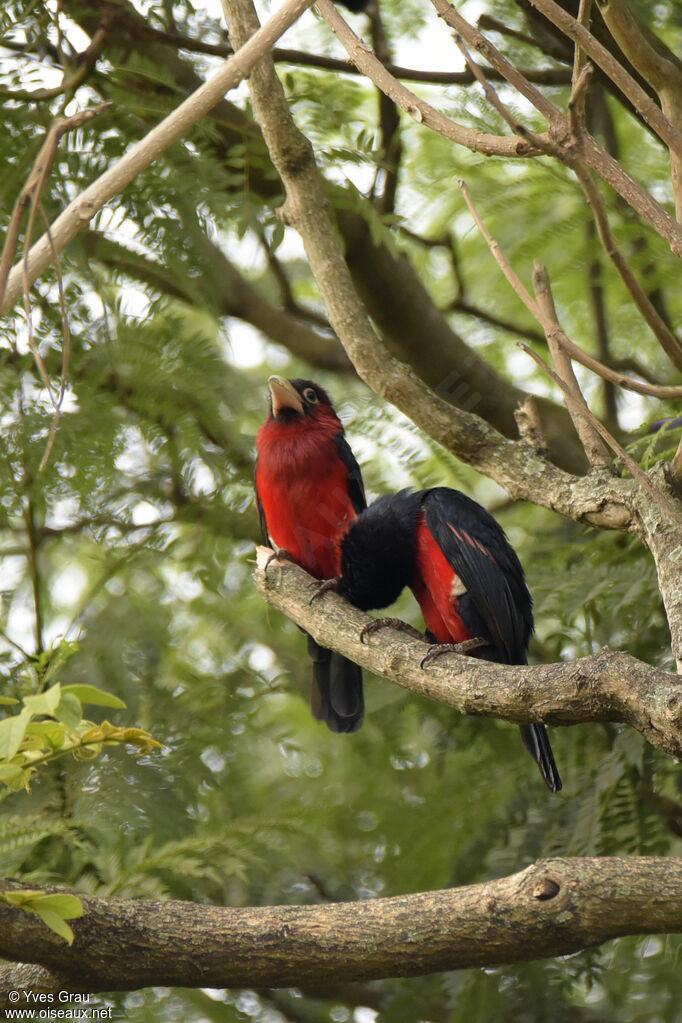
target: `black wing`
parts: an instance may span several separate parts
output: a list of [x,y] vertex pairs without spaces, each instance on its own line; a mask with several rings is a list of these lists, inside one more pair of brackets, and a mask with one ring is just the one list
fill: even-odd
[[532,603],[520,562],[499,524],[485,509],[462,493],[446,488],[436,488],[426,492],[423,501],[426,525],[436,540],[449,563],[461,580],[467,592],[460,597],[459,612],[467,625],[474,633],[492,641],[495,652],[483,648],[480,653],[483,658],[513,664],[525,663],[527,649],[533,627]]
[[338,453],[341,460],[346,466],[348,470],[348,491],[351,502],[355,510],[358,514],[367,507],[365,492],[360,469],[351,449],[346,440],[344,435],[341,431],[334,438]]
[[258,493],[257,482],[256,483],[257,477],[256,473],[257,469],[257,460],[254,469],[254,487],[262,540],[264,546],[272,547],[272,545],[268,530],[264,509]]
[[[481,648],[480,657],[512,665],[526,663],[527,648],[533,628],[532,602],[519,559],[496,520],[483,508],[460,492],[443,487],[426,492],[423,502],[426,523],[447,559],[468,591],[459,599],[459,612],[472,633],[492,641],[494,648]],[[538,765],[546,785],[553,793],[561,790],[562,786],[545,725],[532,723],[520,726],[521,734],[526,748]]]

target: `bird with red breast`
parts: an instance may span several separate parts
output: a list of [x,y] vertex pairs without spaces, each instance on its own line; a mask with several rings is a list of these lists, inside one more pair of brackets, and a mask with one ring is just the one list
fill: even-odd
[[[344,429],[325,390],[313,381],[270,376],[269,381],[269,406],[267,418],[258,432],[255,485],[263,542],[275,549],[278,557],[293,560],[318,579],[329,580],[340,575],[341,540],[356,517],[367,505],[359,466],[345,438]],[[313,662],[313,687],[311,703],[314,716],[325,721],[332,732],[353,733],[361,726],[364,714],[362,671],[356,664],[339,654],[322,647],[308,635],[308,650]]]

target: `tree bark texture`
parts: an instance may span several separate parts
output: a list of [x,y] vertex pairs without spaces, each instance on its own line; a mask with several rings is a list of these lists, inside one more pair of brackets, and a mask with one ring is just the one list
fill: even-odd
[[[45,985],[51,975],[68,990],[91,991],[131,990],[154,985],[197,987],[296,986],[425,974],[468,967],[489,966],[569,954],[622,935],[682,932],[682,859],[649,857],[561,858],[543,860],[510,877],[447,890],[321,906],[217,907],[185,902],[105,899],[83,896],[84,916],[72,922],[76,940],[71,948],[36,917],[0,903],[0,955],[13,962],[38,963],[49,971],[35,978]],[[1,986],[19,983],[19,966],[0,973]],[[17,887],[11,882],[3,882],[1,889]]]
[[414,692],[456,708],[460,713],[498,717],[517,724],[533,721],[564,725],[593,721],[617,721],[633,726],[653,745],[677,759],[682,759],[682,687],[679,676],[650,666],[625,653],[605,649],[584,658],[555,664],[514,666],[498,664],[463,655],[446,654],[424,669],[420,665],[428,646],[386,627],[362,643],[359,633],[372,619],[331,592],[310,603],[310,594],[319,583],[293,563],[272,561],[265,570],[271,550],[259,547],[255,582],[266,601],[284,612],[324,647],[335,649],[361,665]]

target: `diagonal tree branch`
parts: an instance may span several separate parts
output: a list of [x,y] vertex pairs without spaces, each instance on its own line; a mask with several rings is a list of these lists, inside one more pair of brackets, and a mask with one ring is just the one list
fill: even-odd
[[[464,19],[447,0],[431,0],[439,15],[471,45],[484,54],[493,67],[507,79],[548,121],[550,131],[544,134],[524,133],[528,141],[535,143],[530,155],[537,155],[534,150],[540,147],[573,168],[577,162],[584,162],[601,177],[666,240],[675,254],[682,257],[682,228],[638,182],[590,136],[586,135],[580,148],[571,145],[571,121],[548,101],[487,39]],[[596,43],[592,36],[578,22],[571,18],[581,33],[581,46],[585,36]],[[643,94],[647,102],[664,122],[670,127],[660,110],[649,97]],[[535,6],[551,4],[556,7],[552,0],[530,0]],[[337,13],[331,16],[342,22]],[[612,60],[607,50],[603,51]]]
[[420,668],[426,644],[388,628],[380,630],[365,644],[359,634],[370,619],[332,592],[310,603],[311,589],[318,585],[303,569],[290,563],[272,562],[266,572],[265,565],[271,553],[268,548],[259,548],[255,579],[260,593],[269,604],[280,609],[324,647],[334,649],[370,670],[411,691],[456,708],[460,713],[495,717],[518,723],[541,720],[550,724],[571,724],[590,721],[619,721],[635,728],[653,745],[674,757],[682,757],[682,684],[677,675],[649,666],[625,653],[604,650],[577,660],[546,665],[507,666],[460,655],[441,658],[425,669]]
[[[551,465],[526,444],[507,440],[478,416],[454,407],[423,384],[408,367],[391,358],[373,331],[352,282],[340,248],[310,144],[296,128],[271,60],[263,59],[248,79],[254,107],[273,161],[286,187],[287,199],[279,214],[300,233],[312,270],[328,310],[330,322],[359,374],[377,394],[392,402],[442,445],[504,486],[512,497],[526,497],[577,519],[610,528],[627,529],[632,521],[630,482],[603,478],[575,478]],[[229,0],[230,32],[237,42],[244,40],[257,29],[258,22],[250,0]],[[319,0],[321,7],[332,8],[328,0]]]
[[123,273],[143,282],[162,294],[214,308],[218,315],[237,318],[249,323],[274,341],[288,349],[295,357],[300,358],[319,368],[343,374],[353,373],[352,367],[342,348],[329,329],[324,332],[313,327],[294,312],[274,305],[261,290],[245,277],[212,240],[199,232],[193,233],[193,241],[202,260],[202,275],[181,277],[151,258],[107,237],[98,231],[88,230],[81,241],[87,256],[118,273]]
[[536,261],[533,274],[533,284],[538,307],[544,320],[551,328],[545,330],[549,350],[558,375],[561,379],[565,402],[592,467],[606,469],[611,466],[611,459],[598,431],[587,414],[587,408],[570,358],[557,339],[557,333],[561,332],[548,274],[546,268]]
[[590,58],[601,68],[628,99],[646,122],[666,144],[671,151],[682,155],[682,132],[672,125],[657,105],[613,55],[579,22],[553,0],[529,0],[530,3],[567,36],[580,46]]
[[[236,908],[174,901],[108,899],[82,895],[84,916],[72,922],[75,938],[72,948],[45,927],[38,917],[0,903],[0,954],[15,964],[0,968],[0,1008],[9,1005],[8,985],[21,993],[35,981],[43,991],[127,991],[158,985],[178,987],[320,987],[329,982],[360,981],[525,961],[569,954],[622,935],[682,932],[682,859],[657,857],[557,858],[542,860],[509,877],[441,891],[314,906],[275,906]],[[15,890],[21,885],[4,880],[0,891]],[[121,948],[134,949],[134,955],[121,956]]]
[[[283,5],[244,48],[227,61],[223,68],[201,86],[110,168],[71,202],[51,226],[52,245],[45,235],[31,249],[27,256],[25,279],[31,283],[51,264],[54,250],[60,251],[83,230],[108,200],[122,191],[141,171],[145,169],[214,107],[226,93],[248,76],[254,65],[314,0],[287,0]],[[0,307],[0,315],[12,308],[22,291],[22,266],[16,266],[9,275],[6,288]]]
[[360,71],[367,75],[376,86],[417,122],[425,125],[451,141],[464,146],[474,152],[479,152],[489,156],[524,156],[537,155],[542,151],[523,140],[511,137],[494,135],[466,127],[441,114],[433,105],[422,99],[395,78],[361,38],[357,36],[333,6],[323,0],[317,8],[348,53],[351,60]]
[[[624,0],[598,0],[598,5],[605,22],[615,41],[636,70],[652,85],[659,97],[663,113],[677,133],[682,132],[682,66],[679,60],[654,33],[641,23]],[[682,152],[679,148],[670,146],[673,191],[678,220],[682,220]]]

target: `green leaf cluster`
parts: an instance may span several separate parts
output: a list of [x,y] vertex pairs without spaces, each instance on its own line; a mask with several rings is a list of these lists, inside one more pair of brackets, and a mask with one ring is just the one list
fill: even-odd
[[[104,746],[124,744],[136,747],[141,755],[161,746],[146,730],[140,728],[115,726],[106,720],[98,725],[82,717],[82,703],[118,709],[126,708],[122,700],[91,685],[75,684],[63,686],[58,681],[47,690],[23,698],[23,710],[0,720],[0,783],[12,791],[30,788],[30,782],[43,766],[66,754],[70,754],[77,759],[91,759],[98,756]],[[19,702],[11,698],[3,698],[2,703],[9,704]]]

